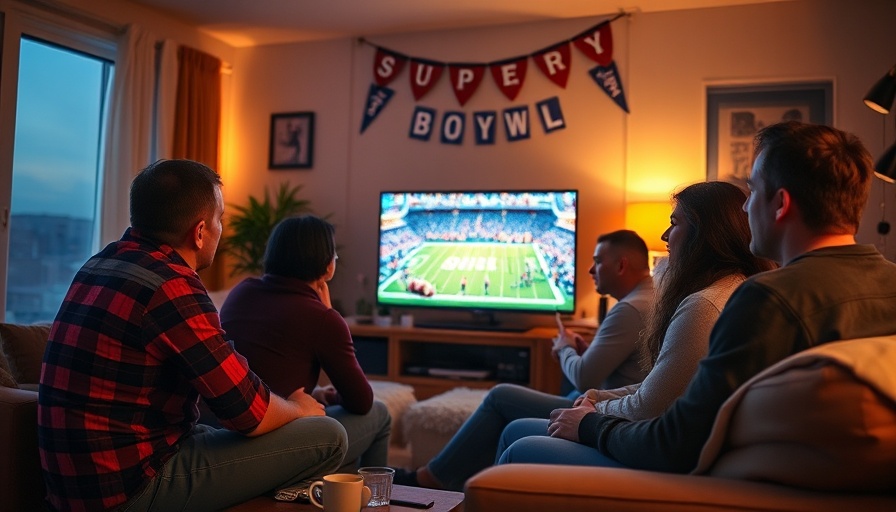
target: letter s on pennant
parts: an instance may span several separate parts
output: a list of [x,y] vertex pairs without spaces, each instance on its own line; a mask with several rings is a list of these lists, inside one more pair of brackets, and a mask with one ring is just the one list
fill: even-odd
[[380,48],[377,48],[373,66],[374,78],[375,83],[381,87],[385,87],[400,73],[407,59],[403,56]]

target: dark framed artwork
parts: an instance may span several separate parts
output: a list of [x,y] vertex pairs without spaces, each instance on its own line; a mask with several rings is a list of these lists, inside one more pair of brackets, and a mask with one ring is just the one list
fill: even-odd
[[276,113],[271,115],[269,151],[269,169],[307,169],[312,167],[313,163],[314,133],[314,112],[292,112],[290,113]]
[[753,138],[757,131],[768,125],[789,120],[796,120],[818,124],[832,125],[833,84],[830,80],[816,82],[707,86],[707,180],[729,181],[746,188],[746,180],[752,168],[753,150]]

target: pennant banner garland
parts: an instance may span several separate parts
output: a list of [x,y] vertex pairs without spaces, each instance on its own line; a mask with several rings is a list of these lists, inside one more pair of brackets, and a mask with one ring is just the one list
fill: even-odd
[[[361,129],[362,134],[382,111],[395,92],[386,86],[393,82],[408,62],[410,87],[415,101],[419,101],[438,83],[446,67],[454,94],[460,106],[464,106],[476,92],[488,70],[496,86],[509,101],[514,101],[521,91],[526,79],[528,59],[532,59],[537,69],[554,84],[565,89],[569,78],[572,61],[570,47],[574,46],[583,55],[599,65],[587,71],[599,87],[625,112],[629,111],[617,66],[613,59],[613,43],[611,22],[627,14],[621,13],[613,18],[602,22],[568,40],[555,44],[531,54],[490,63],[446,63],[410,56],[377,46],[373,64],[373,79],[365,105]],[[521,130],[528,130],[528,107],[515,107],[502,113],[505,124],[511,120],[515,123],[512,130],[506,125],[508,141],[529,138]],[[565,126],[558,98],[539,103],[538,110],[546,133]],[[459,143],[458,137],[462,138],[464,112],[449,112],[442,123],[442,143]],[[432,109],[418,107],[412,121],[411,137],[428,140],[430,135],[421,133],[435,126]],[[495,112],[474,113],[474,127],[480,126],[487,131],[476,130],[476,144],[493,143],[494,127],[484,125],[495,118]]]

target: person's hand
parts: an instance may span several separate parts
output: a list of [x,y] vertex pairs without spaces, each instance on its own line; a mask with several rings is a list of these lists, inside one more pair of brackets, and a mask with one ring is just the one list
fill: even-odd
[[332,308],[329,289],[327,282],[323,279],[320,279],[312,284],[313,289],[316,291],[319,297],[323,304],[329,308]]
[[[557,359],[559,351],[568,346],[576,350],[577,354],[581,355],[584,350],[587,346],[580,335],[570,330],[560,331],[557,337],[553,339],[552,355]],[[580,350],[580,346],[585,347]]]
[[299,388],[291,394],[286,399],[290,404],[295,405],[300,412],[302,417],[313,416],[325,416],[324,405],[317,400],[312,396],[304,392],[304,388]]
[[593,389],[589,389],[582,395],[577,398],[574,402],[573,406],[577,407],[583,404],[589,403],[593,408],[597,402],[597,392]]
[[587,414],[595,412],[593,405],[587,403],[584,405],[567,409],[556,409],[551,412],[550,417],[550,422],[548,426],[548,434],[552,437],[560,438],[575,442],[579,442],[578,429],[583,417]]
[[317,386],[312,392],[312,397],[325,406],[333,405],[336,402],[337,392],[333,385],[328,385],[323,387]]

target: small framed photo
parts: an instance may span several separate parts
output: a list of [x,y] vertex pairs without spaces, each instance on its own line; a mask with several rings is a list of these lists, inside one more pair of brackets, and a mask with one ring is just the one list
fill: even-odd
[[269,151],[269,169],[307,169],[313,166],[314,133],[314,112],[292,112],[290,113],[276,113],[271,115]]
[[833,85],[831,81],[745,85],[707,86],[707,180],[728,181],[745,188],[747,179],[752,169],[753,149],[753,139],[757,131],[766,126],[784,121],[794,120],[817,124],[832,125]]

